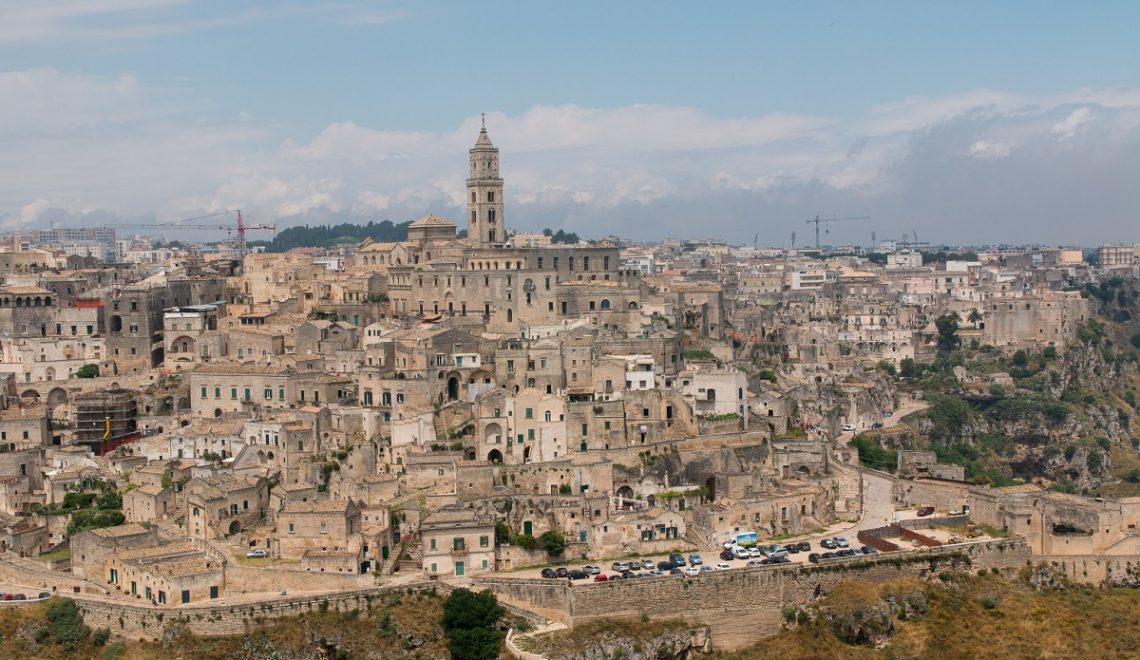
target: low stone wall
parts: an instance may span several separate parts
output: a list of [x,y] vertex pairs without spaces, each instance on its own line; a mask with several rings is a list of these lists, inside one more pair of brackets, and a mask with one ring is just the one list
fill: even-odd
[[273,567],[253,567],[230,563],[225,567],[225,580],[224,593],[229,594],[239,594],[261,592],[276,594],[283,590],[287,592],[300,591],[317,591],[354,590],[365,589],[375,584],[375,578],[369,574],[314,572]]
[[75,577],[67,573],[35,570],[0,560],[0,580],[9,582],[13,584],[39,588],[45,591],[57,591],[61,593],[74,594],[81,593],[106,594],[110,592],[106,586]]
[[902,527],[913,530],[946,527],[953,527],[964,526],[971,521],[969,515],[962,515],[960,516],[928,517],[900,520],[897,524]]
[[832,591],[840,582],[857,579],[880,581],[956,569],[1019,569],[1030,559],[1029,547],[1020,538],[943,546],[912,552],[831,559],[820,565],[788,566],[766,566],[705,573],[693,578],[670,576],[599,583],[493,578],[475,578],[475,588],[489,588],[505,600],[534,609],[571,626],[598,619],[622,618],[635,619],[644,614],[653,619],[678,619],[710,626],[715,648],[732,651],[782,631],[783,607],[794,604],[805,604]]
[[93,628],[107,627],[113,635],[130,639],[161,639],[166,629],[175,626],[183,626],[195,635],[208,637],[244,634],[257,629],[275,619],[317,610],[350,611],[354,609],[366,610],[379,605],[385,593],[435,589],[436,585],[419,584],[383,587],[325,595],[273,599],[260,602],[228,605],[218,604],[199,606],[160,607],[122,603],[81,595],[70,595],[80,607],[87,625]]

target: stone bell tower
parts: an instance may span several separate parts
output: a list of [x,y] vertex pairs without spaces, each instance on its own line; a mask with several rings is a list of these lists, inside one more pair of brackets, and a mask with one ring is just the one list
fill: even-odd
[[503,247],[507,238],[503,214],[503,181],[499,174],[499,151],[492,143],[487,135],[485,119],[474,147],[469,152],[469,176],[467,180],[468,210],[468,239],[474,247],[481,249]]

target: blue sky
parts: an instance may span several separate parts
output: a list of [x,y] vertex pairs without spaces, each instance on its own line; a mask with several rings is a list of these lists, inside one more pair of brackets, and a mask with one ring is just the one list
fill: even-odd
[[1140,42],[1130,34],[1140,18],[1138,3],[820,3],[194,2],[174,0],[0,1],[0,226],[181,217],[239,205],[260,220],[288,223],[378,219],[407,220],[432,212],[460,219],[465,156],[481,111],[502,154],[510,225],[524,230],[553,225],[595,236],[618,226],[625,236],[703,235],[783,245],[794,222],[821,213],[871,215],[866,227],[837,229],[834,240],[866,242],[872,229],[885,238],[913,229],[934,241],[1091,243],[1137,239],[1135,180],[1140,173]]

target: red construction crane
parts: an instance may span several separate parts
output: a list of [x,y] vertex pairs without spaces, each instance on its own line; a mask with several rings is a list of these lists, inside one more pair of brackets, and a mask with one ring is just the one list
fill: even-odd
[[[245,233],[249,230],[266,230],[275,233],[277,227],[273,224],[259,224],[249,225],[245,224],[241,209],[222,211],[206,215],[189,218],[167,223],[133,224],[118,225],[122,227],[139,228],[160,228],[166,230],[221,230],[229,234],[237,233],[237,246],[240,262],[244,262],[244,257],[247,251]],[[228,215],[236,212],[236,224],[185,224],[189,222]]]

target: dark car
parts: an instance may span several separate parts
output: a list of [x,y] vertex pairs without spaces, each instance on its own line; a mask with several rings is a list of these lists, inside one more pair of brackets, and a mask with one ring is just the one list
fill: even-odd
[[686,561],[683,555],[679,553],[671,553],[669,558],[671,563],[676,567],[682,567],[686,565]]
[[837,557],[836,553],[830,552],[826,552],[821,555],[822,560],[823,559],[829,559]]
[[551,568],[544,568],[541,572],[541,577],[550,579],[559,577],[557,571]]
[[836,549],[837,545],[833,539],[825,539],[820,542],[820,544],[823,548],[830,549]]
[[564,567],[560,567],[556,569],[556,576],[559,578],[564,578],[568,577],[568,569]]
[[731,550],[725,549],[719,555],[720,560],[728,561],[733,560],[735,557]]
[[572,570],[568,572],[568,578],[571,580],[579,580],[586,579],[590,576],[586,572],[579,570]]
[[812,550],[811,543],[807,541],[803,541],[798,543],[800,551],[808,552]]
[[861,553],[865,555],[875,554],[878,552],[873,546],[865,545],[860,548]]
[[682,575],[682,571],[678,568],[674,567],[675,568],[672,568],[667,572],[671,575]]
[[790,563],[790,558],[786,555],[777,555],[769,558],[770,564],[775,564]]
[[636,574],[629,570],[626,570],[621,573],[622,578],[625,579],[631,579],[637,576],[636,575]]
[[22,601],[27,600],[27,596],[25,594],[21,593],[18,593],[13,595],[13,600],[19,601]]
[[657,565],[658,570],[665,572],[668,572],[678,567],[674,563],[670,561],[664,560],[665,561],[658,562]]
[[924,507],[921,507],[916,514],[920,517],[924,517],[932,515],[935,511],[934,507],[928,506]]
[[839,556],[849,557],[850,556],[855,556],[860,553],[853,549],[845,549],[835,553]]
[[809,562],[819,564],[821,557],[819,553],[811,553],[808,557]]
[[42,599],[46,599],[51,597],[51,594],[48,592],[40,592],[37,597],[37,598]]
[[801,549],[798,543],[789,543],[784,546],[785,551],[790,554],[795,554],[801,552]]

